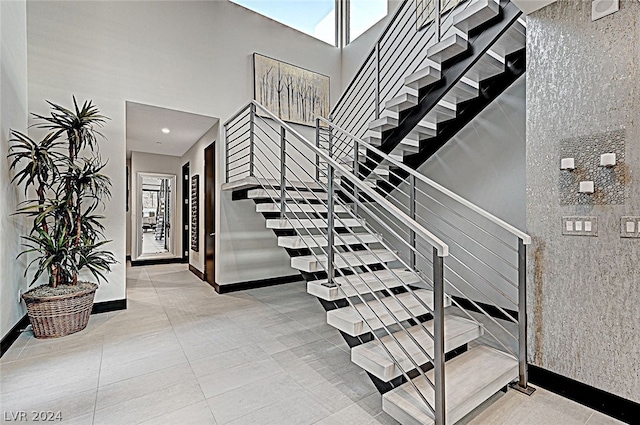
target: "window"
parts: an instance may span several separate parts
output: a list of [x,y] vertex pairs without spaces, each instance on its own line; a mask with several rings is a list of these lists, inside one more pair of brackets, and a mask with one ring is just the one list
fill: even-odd
[[233,2],[284,24],[330,44],[335,46],[335,0],[232,0]]
[[350,9],[349,14],[350,21],[349,24],[349,36],[350,42],[354,40],[370,28],[387,15],[388,9],[387,10],[388,4],[387,0],[349,0]]
[[[345,44],[355,39],[387,15],[388,0],[231,0],[233,2],[316,38],[332,45],[337,45],[336,36],[336,27],[338,23],[336,17],[336,4],[343,13],[339,14],[345,25],[340,25],[342,35],[344,27],[349,24],[349,38]],[[348,6],[349,12],[345,13]]]

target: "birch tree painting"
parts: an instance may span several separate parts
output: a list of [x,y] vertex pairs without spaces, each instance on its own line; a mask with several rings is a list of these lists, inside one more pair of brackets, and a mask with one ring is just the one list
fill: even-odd
[[310,71],[258,54],[254,52],[254,99],[284,121],[311,126],[316,126],[314,121],[317,116],[327,118],[329,111],[329,77]]

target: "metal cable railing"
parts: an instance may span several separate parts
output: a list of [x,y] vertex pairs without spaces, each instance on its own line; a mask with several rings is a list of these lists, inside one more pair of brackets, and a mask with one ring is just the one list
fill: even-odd
[[[433,232],[450,246],[450,254],[445,265],[447,276],[445,281],[453,303],[467,316],[471,317],[464,305],[470,305],[495,326],[502,336],[486,331],[503,349],[519,359],[520,387],[527,388],[526,363],[526,290],[525,268],[526,246],[532,242],[530,236],[438,184],[373,146],[327,120],[319,119],[317,135],[320,139],[337,141],[342,146],[350,144],[346,151],[351,153],[367,151],[367,156],[377,156],[381,162],[389,165],[388,177],[377,177],[375,189],[397,208]],[[371,202],[355,187],[350,190],[351,197],[370,207],[364,216],[374,215],[389,220],[395,219],[382,211],[380,206]],[[392,238],[404,238],[414,249],[409,250],[410,266],[420,268],[425,266],[420,258],[411,258],[414,252],[425,249],[410,231]],[[363,181],[375,178],[366,162],[354,161],[344,162],[344,166]],[[517,324],[517,332],[513,332],[489,313],[489,309],[497,310],[505,321]],[[510,348],[511,340],[518,343],[518,350]],[[518,314],[513,314],[507,306],[514,306]]]
[[[411,363],[412,369],[418,371],[435,391],[435,406],[431,406],[387,345],[375,331],[371,333],[435,416],[443,415],[444,403],[444,354],[443,350],[444,258],[448,252],[448,247],[415,222],[407,218],[402,224],[416,233],[423,244],[430,246],[434,275],[431,281],[434,291],[434,306],[430,307],[415,293],[410,285],[405,284],[388,263],[397,263],[419,275],[385,240],[378,241],[384,251],[373,249],[360,237],[367,234],[376,234],[375,230],[355,213],[338,193],[348,193],[347,187],[356,186],[360,191],[400,216],[405,215],[380,195],[362,183],[342,166],[256,103],[252,102],[224,125],[227,136],[236,128],[238,119],[251,128],[250,138],[236,136],[245,133],[237,130],[226,141],[226,146],[236,146],[244,143],[245,155],[240,154],[237,160],[227,153],[226,157],[231,159],[226,165],[227,182],[251,176],[259,179],[274,204],[279,205],[280,217],[301,236],[326,238],[327,244],[318,243],[306,245],[312,256],[326,272],[329,285],[335,285],[335,277],[341,276],[359,277],[359,282],[376,303],[377,309],[366,299],[349,279],[345,279],[338,288],[364,323],[371,324],[371,330],[382,329]],[[383,289],[390,289],[384,281],[375,274],[379,266],[390,273],[435,319],[434,332],[430,332],[422,325],[423,331],[434,340],[434,354],[429,354],[403,325],[406,318],[415,319],[410,310],[393,291],[387,291],[388,298],[377,295],[379,290],[359,275],[363,271],[369,271]],[[391,325],[400,329],[436,368],[434,383],[430,380],[397,338]],[[318,225],[317,216],[301,207],[308,201],[327,210],[326,225]],[[365,233],[360,233],[345,225],[346,233],[336,232],[335,228],[349,218],[358,219]],[[317,155],[327,163],[327,170],[313,169],[315,162],[307,159]],[[293,205],[301,216],[289,214],[287,205]],[[428,261],[429,255],[418,251],[417,256],[424,261]],[[386,225],[391,234],[397,225]],[[393,309],[388,303],[391,298],[398,309]],[[354,237],[357,243],[346,241],[347,236]],[[323,189],[318,190],[320,180],[325,180],[327,185],[320,184]],[[348,284],[353,289],[349,295],[345,290]],[[383,257],[382,252],[392,254],[391,258]],[[365,255],[369,255],[372,261],[364,261]],[[245,170],[231,174],[230,170]],[[304,155],[310,151],[314,155]],[[350,262],[354,258],[361,261]],[[376,264],[376,269],[369,265]]]
[[367,132],[369,122],[380,117],[386,102],[408,89],[404,87],[404,78],[429,65],[440,67],[427,59],[428,48],[453,32],[452,10],[464,10],[472,4],[474,0],[405,0],[398,8],[362,65],[333,108],[330,115],[332,122],[360,138],[364,137]]

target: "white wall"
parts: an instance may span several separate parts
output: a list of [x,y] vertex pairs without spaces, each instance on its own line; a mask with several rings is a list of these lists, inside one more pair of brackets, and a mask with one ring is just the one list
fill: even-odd
[[525,101],[526,77],[522,76],[491,103],[432,157],[419,168],[423,174],[507,222],[521,229],[526,227],[525,212],[526,208],[525,199],[526,172],[525,151],[525,124],[526,120]]
[[176,156],[160,155],[133,151],[131,157],[131,202],[130,206],[131,224],[131,257],[134,261],[142,254],[139,250],[139,245],[136,238],[140,238],[141,220],[141,213],[142,209],[140,203],[138,173],[152,173],[172,175],[176,176],[176,183],[171,195],[174,196],[171,227],[172,231],[171,237],[174,257],[182,257],[181,253],[182,245],[182,232],[180,231],[181,215],[182,190],[181,177],[181,158]]
[[11,129],[26,131],[27,123],[27,57],[26,52],[27,38],[25,1],[16,1],[10,2],[0,1],[0,62],[1,66],[0,77],[0,189],[0,268],[0,337],[4,337],[25,314],[25,310],[18,297],[18,291],[26,288],[27,282],[23,276],[25,260],[16,261],[16,257],[21,250],[20,237],[23,232],[22,218],[11,215],[14,211],[21,197],[17,189],[9,183],[13,175],[8,168],[9,163],[6,158]]
[[[517,228],[526,232],[526,167],[525,152],[526,148],[525,131],[526,116],[525,99],[526,81],[525,76],[521,76],[427,161],[418,169],[424,175]],[[418,213],[434,225],[434,233],[442,238],[449,244],[452,255],[474,269],[479,275],[457,264],[455,258],[444,260],[457,270],[458,276],[449,275],[449,279],[456,284],[465,295],[481,302],[494,302],[507,309],[518,310],[511,300],[517,301],[517,291],[508,281],[517,282],[517,271],[510,266],[516,264],[517,238],[473,213],[467,208],[434,191],[428,191],[432,196],[452,210],[448,210],[435,202],[421,201],[437,214],[447,220],[452,226],[419,209]],[[485,234],[458,215],[468,218],[506,243],[509,247]],[[477,293],[470,284],[480,289],[488,298]],[[458,232],[455,228],[463,230],[464,234]]]
[[[189,264],[196,268],[199,272],[204,272],[205,256],[205,237],[207,237],[204,233],[205,215],[204,190],[205,166],[204,149],[217,140],[219,133],[219,121],[207,131],[180,159],[180,167],[189,162],[189,186],[192,178],[195,174],[199,176],[199,222],[198,226],[200,230],[199,247],[198,252],[194,251],[189,248]],[[192,199],[191,194],[189,194],[189,198],[190,206]],[[191,236],[191,227],[190,229],[190,238]]]
[[[125,195],[125,104],[127,100],[220,118],[223,122],[252,98],[251,53],[257,52],[331,76],[331,99],[338,99],[341,85],[340,66],[340,51],[327,44],[226,1],[196,2],[107,2],[76,1],[72,2],[28,2],[29,99],[33,112],[46,113],[45,99],[68,106],[74,93],[79,99],[92,99],[104,114],[112,118],[103,131],[109,140],[101,146],[102,155],[110,160],[106,172],[114,181],[113,200],[123,200]],[[120,263],[114,267],[107,284],[101,285],[97,295],[97,302],[125,298],[125,245],[126,231],[124,202],[111,202],[106,211],[106,238],[113,240],[110,246]],[[233,283],[236,279],[259,274],[261,278],[273,277],[260,272],[261,263],[236,259],[234,251],[217,249],[219,261],[227,261],[229,268],[218,268],[216,279],[219,283]],[[221,223],[237,220],[237,216],[226,217],[239,207],[226,207],[231,201],[218,195],[217,233],[228,231]],[[218,163],[218,181],[222,182],[223,165]],[[217,157],[222,157],[220,143]]]

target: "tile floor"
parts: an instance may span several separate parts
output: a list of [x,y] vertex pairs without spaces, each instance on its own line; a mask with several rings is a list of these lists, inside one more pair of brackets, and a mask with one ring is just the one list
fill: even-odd
[[161,239],[156,240],[155,235],[155,231],[151,230],[150,231],[142,232],[142,254],[152,254],[167,253],[168,251],[165,247],[165,241],[163,236]]
[[[0,360],[2,423],[10,423],[11,413],[39,411],[61,412],[62,423],[82,425],[185,424],[252,424],[302,425],[307,424],[397,424],[381,410],[381,397],[364,372],[350,362],[348,348],[336,331],[325,323],[324,311],[316,299],[306,294],[302,282],[223,295],[219,295],[189,272],[183,264],[128,268],[128,310],[93,315],[87,329],[78,334],[57,340],[35,340],[27,330]],[[538,388],[531,398],[515,392],[501,393],[463,420],[464,425],[531,424],[596,425],[619,423],[587,408]]]

